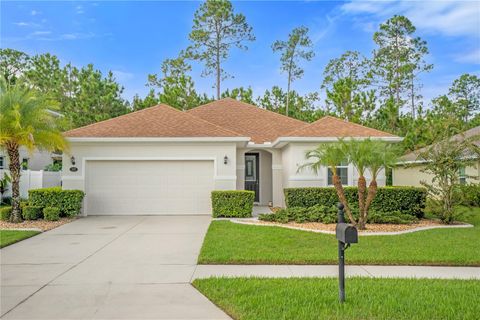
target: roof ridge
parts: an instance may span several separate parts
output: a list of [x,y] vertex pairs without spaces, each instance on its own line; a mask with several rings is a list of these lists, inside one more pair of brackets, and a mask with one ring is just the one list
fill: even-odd
[[271,114],[292,120],[303,123],[303,124],[307,125],[310,123],[301,120],[278,113],[252,104],[242,101],[230,97],[226,97],[221,99],[215,100],[188,110],[187,111],[193,110],[199,108],[205,107],[220,101],[225,100],[230,100],[238,103],[250,108],[254,108],[257,110]]
[[315,121],[306,125],[306,126],[297,129],[293,131],[288,133],[288,135],[290,135],[294,134],[298,131],[300,131],[321,122],[321,121],[329,118],[338,121],[344,122],[354,126],[359,127],[363,129],[367,129],[372,130],[394,136],[397,136],[390,133],[380,130],[366,126],[360,124],[336,117],[330,115],[326,115]]
[[96,122],[79,127],[68,130],[62,133],[68,133],[74,131],[78,129],[82,129],[90,127],[99,124],[107,122],[112,121],[121,117],[130,116],[130,115],[139,113],[156,108],[164,106],[174,109],[176,109],[166,104],[161,103],[156,105],[142,109],[134,111],[104,120]]

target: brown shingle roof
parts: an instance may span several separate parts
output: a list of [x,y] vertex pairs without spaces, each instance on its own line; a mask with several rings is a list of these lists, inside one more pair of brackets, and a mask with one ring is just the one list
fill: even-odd
[[68,131],[63,134],[67,137],[240,137],[240,134],[218,126],[164,104],[155,106],[89,125]]
[[243,136],[250,137],[253,142],[257,143],[272,142],[277,138],[281,136],[287,136],[287,133],[309,125],[305,122],[295,119],[273,112],[230,98],[224,98],[187,111],[190,114],[220,126],[239,133]]
[[284,135],[290,137],[396,137],[396,136],[386,132],[367,127],[330,116],[326,116],[308,125]]

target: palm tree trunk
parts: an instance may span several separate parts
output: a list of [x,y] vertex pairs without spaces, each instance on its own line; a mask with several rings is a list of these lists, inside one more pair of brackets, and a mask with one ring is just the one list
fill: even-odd
[[360,229],[365,229],[366,217],[365,207],[366,197],[367,186],[366,185],[366,181],[365,176],[361,175],[358,180],[358,193],[359,213],[359,217],[358,224]]
[[[368,216],[368,212],[369,208],[370,207],[377,192],[378,187],[377,183],[376,178],[372,178],[372,182],[371,180],[368,190],[368,193],[366,201],[364,210],[365,214],[364,218],[366,223],[366,221]],[[365,228],[365,226],[362,227]]]
[[10,217],[10,222],[17,223],[22,221],[21,211],[20,206],[20,193],[19,189],[20,179],[20,167],[19,146],[15,143],[7,143],[6,147],[9,158],[9,167],[11,179],[12,189],[12,213]]
[[344,209],[346,213],[352,224],[357,224],[348,205],[348,204],[340,177],[336,174],[333,174],[332,181],[333,179],[333,184],[335,188],[340,202],[344,205]]

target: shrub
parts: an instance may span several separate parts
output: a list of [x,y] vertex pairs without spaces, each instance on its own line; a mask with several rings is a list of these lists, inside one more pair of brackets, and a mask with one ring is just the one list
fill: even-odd
[[[278,210],[277,212],[270,214],[262,214],[259,216],[259,220],[266,221],[283,223],[287,223],[294,220],[297,223],[312,222],[316,222],[328,224],[337,223],[337,209],[335,206],[329,207],[319,205],[308,208],[298,207],[294,207]],[[399,211],[387,212],[389,213],[374,211],[372,210],[369,214],[367,222],[369,223],[396,224],[405,224],[414,223],[419,220],[414,216],[408,214],[404,214]],[[358,208],[353,207],[352,212],[355,217],[358,217]]]
[[44,220],[51,221],[55,221],[59,220],[60,216],[60,208],[56,207],[45,207],[43,210]]
[[255,193],[253,191],[239,190],[229,190],[225,191],[212,191],[211,195],[212,203],[212,213],[213,217],[252,217],[252,212],[253,206]]
[[12,211],[12,207],[10,206],[6,207],[4,207],[0,208],[0,220],[4,221],[8,221],[10,218],[10,216]]
[[31,206],[27,205],[22,207],[22,213],[23,219],[28,220],[36,220],[42,217],[42,207],[38,206]]
[[29,190],[29,204],[35,206],[39,206],[43,208],[48,207],[56,207],[60,209],[60,215],[69,217],[77,215],[80,212],[84,196],[84,192],[80,190],[62,190],[61,187],[51,187],[53,188],[48,188]]
[[[403,214],[408,214],[413,215],[419,218],[423,217],[427,192],[425,188],[413,187],[379,187],[375,198],[370,208],[372,211],[389,212],[399,211]],[[330,207],[334,206],[339,202],[336,190],[332,187],[312,187],[308,188],[287,188],[284,190],[285,196],[285,200],[287,207],[302,207],[307,208],[319,205]],[[358,198],[357,187],[345,187],[345,194],[350,207],[358,206]]]
[[459,186],[459,199],[460,203],[467,206],[471,206],[480,207],[480,184],[469,184],[467,185],[463,185]]

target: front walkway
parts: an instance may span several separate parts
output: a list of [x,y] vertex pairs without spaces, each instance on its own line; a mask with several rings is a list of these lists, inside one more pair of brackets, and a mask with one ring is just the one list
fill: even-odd
[[[275,278],[292,277],[338,277],[338,265],[198,265],[192,279],[214,277],[271,277]],[[480,279],[480,267],[448,267],[426,266],[377,266],[369,265],[353,266],[346,266],[346,276],[379,277],[406,278],[429,278],[452,279]]]
[[1,313],[4,319],[214,319],[228,319],[230,318],[190,285],[200,248],[211,218],[207,216],[112,216],[108,217],[87,217],[10,246],[0,250],[1,264]]

